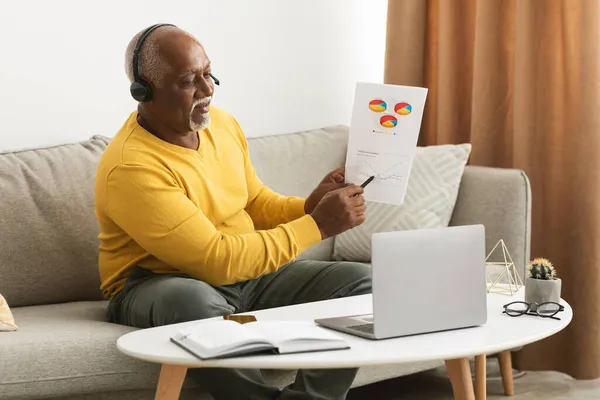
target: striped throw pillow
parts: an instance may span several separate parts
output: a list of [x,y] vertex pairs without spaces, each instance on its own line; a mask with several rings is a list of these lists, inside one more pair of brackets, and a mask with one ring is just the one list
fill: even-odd
[[12,313],[4,297],[0,293],[0,331],[16,331],[18,328],[16,324]]
[[458,145],[439,145],[423,147],[418,147],[415,154],[408,182],[404,202],[401,206],[371,202],[367,202],[366,209],[366,220],[362,225],[336,236],[334,243],[333,260],[339,260],[365,262],[371,262],[371,237],[373,233],[417,229],[448,227],[455,206],[464,169],[471,152],[471,145],[467,143]]

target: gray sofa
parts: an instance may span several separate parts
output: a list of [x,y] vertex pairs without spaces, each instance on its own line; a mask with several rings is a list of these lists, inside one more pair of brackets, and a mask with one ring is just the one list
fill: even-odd
[[[63,399],[152,399],[160,366],[133,359],[119,353],[115,346],[116,339],[133,328],[107,323],[105,317],[106,302],[100,293],[97,266],[97,226],[93,209],[93,190],[96,164],[109,139],[95,136],[88,141],[49,148],[0,153],[0,291],[11,305],[19,331],[0,334],[0,398],[5,400],[46,398]],[[501,237],[505,241],[521,274],[529,257],[531,200],[529,182],[521,171],[468,166],[465,170],[451,225],[483,223],[486,228],[488,251]],[[306,196],[329,170],[344,164],[347,127],[336,126],[307,132],[249,139],[250,151],[259,176],[273,189],[284,194]],[[361,369],[353,386],[359,386],[381,380],[434,368],[444,363],[443,361]],[[306,251],[301,257],[326,260],[331,258],[333,239],[329,239]],[[281,386],[290,381],[294,372],[267,371],[267,379]],[[186,379],[182,398],[203,398],[201,388]]]

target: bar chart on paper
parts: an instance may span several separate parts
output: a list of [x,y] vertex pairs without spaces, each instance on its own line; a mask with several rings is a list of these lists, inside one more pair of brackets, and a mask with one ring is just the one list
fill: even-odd
[[410,164],[410,159],[405,156],[388,153],[379,153],[359,150],[355,157],[356,167],[357,181],[361,180],[365,180],[371,176],[375,177],[371,185],[377,184],[402,188],[404,186],[406,178],[405,176],[407,168]]

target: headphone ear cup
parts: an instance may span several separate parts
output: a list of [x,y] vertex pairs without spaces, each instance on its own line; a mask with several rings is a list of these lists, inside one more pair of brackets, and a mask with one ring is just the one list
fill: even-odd
[[139,102],[143,102],[151,100],[152,96],[152,91],[150,85],[146,81],[140,80],[142,81],[136,81],[131,84],[130,88],[130,92],[133,98]]

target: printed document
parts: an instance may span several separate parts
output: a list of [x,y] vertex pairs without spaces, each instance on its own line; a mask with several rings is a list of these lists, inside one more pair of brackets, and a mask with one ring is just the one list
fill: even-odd
[[398,205],[403,204],[420,130],[428,89],[425,88],[385,84],[358,82],[356,88],[349,137],[346,162],[346,182],[359,185],[372,176],[376,178],[365,188],[364,197],[369,201]]

